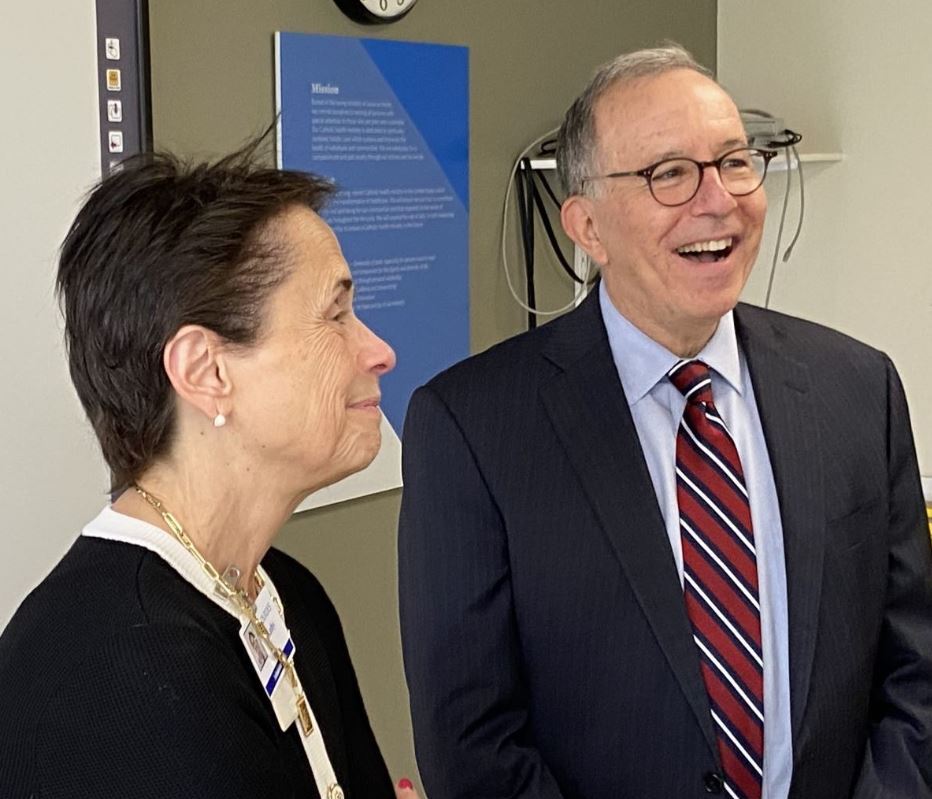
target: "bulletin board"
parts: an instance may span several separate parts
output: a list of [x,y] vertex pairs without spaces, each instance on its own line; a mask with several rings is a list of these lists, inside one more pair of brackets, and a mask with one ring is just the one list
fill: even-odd
[[322,215],[337,235],[354,277],[356,314],[396,349],[396,369],[382,378],[383,450],[368,470],[309,498],[300,509],[400,486],[399,441],[408,401],[415,388],[469,353],[469,63],[467,47],[369,38],[280,32],[275,35],[276,93],[279,167],[316,173],[332,180],[340,189]]

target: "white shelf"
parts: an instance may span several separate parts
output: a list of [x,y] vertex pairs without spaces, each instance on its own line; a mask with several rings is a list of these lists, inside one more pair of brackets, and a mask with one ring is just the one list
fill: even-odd
[[530,161],[531,169],[536,170],[556,170],[556,158],[532,158]]
[[[830,153],[802,153],[800,157],[801,163],[830,163],[844,161],[844,154],[839,152]],[[531,160],[531,168],[535,170],[552,170],[556,168],[556,158],[537,158]],[[786,156],[781,152],[776,158],[771,161],[770,171],[786,171]],[[793,167],[795,170],[795,159],[793,159]]]
[[[844,160],[844,153],[835,152],[833,153],[800,153],[800,161],[803,163],[826,163],[839,162]],[[786,171],[787,167],[787,163],[785,154],[781,152],[777,157],[772,160],[769,167],[770,171]],[[795,158],[794,157],[792,169],[796,168]]]

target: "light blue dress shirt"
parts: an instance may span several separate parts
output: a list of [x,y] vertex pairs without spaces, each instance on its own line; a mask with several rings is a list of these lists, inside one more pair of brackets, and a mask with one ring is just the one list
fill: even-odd
[[[721,319],[716,332],[696,357],[710,366],[714,403],[733,436],[744,471],[757,553],[764,682],[764,764],[763,799],[787,799],[792,773],[792,750],[789,681],[787,592],[782,524],[770,460],[747,366],[736,337],[733,315],[730,311]],[[675,475],[675,451],[677,431],[687,401],[665,376],[680,358],[639,330],[614,307],[603,282],[599,285],[601,310],[615,364],[629,406],[660,507],[681,584],[684,578]]]

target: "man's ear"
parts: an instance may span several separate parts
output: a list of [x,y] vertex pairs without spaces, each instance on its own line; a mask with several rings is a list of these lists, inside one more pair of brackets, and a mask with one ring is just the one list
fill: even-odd
[[561,222],[564,230],[571,240],[586,253],[597,264],[601,267],[607,263],[607,254],[603,246],[598,233],[598,229],[594,216],[594,207],[591,199],[580,195],[572,195],[566,199],[561,207]]
[[165,346],[163,356],[163,364],[173,388],[180,398],[212,420],[219,414],[229,415],[230,409],[230,398],[232,386],[220,337],[212,331],[199,325],[185,325],[178,330]]

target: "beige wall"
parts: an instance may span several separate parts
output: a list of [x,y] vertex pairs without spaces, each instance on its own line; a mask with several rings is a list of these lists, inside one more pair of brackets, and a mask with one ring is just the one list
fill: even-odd
[[[154,133],[158,145],[189,153],[226,151],[271,122],[273,111],[272,33],[276,30],[370,36],[469,45],[471,74],[471,287],[473,349],[479,350],[521,329],[525,318],[507,295],[497,256],[501,206],[510,163],[524,145],[559,122],[563,112],[597,64],[624,50],[649,45],[667,37],[683,41],[705,63],[715,65],[715,0],[575,0],[571,3],[535,0],[422,0],[409,16],[395,25],[379,28],[358,26],[344,19],[330,0],[151,0]],[[375,730],[394,776],[415,775],[398,633],[395,570],[395,528],[399,498],[398,491],[298,516],[283,531],[279,544],[309,565],[321,579],[339,608]],[[557,299],[556,288],[542,292],[544,300]]]
[[0,18],[0,93],[4,111],[0,137],[0,253],[5,285],[0,293],[0,358],[5,382],[0,393],[0,477],[4,523],[0,532],[0,630],[26,594],[50,569],[75,538],[84,522],[95,515],[106,500],[107,476],[69,380],[62,347],[59,317],[53,291],[56,251],[78,206],[79,198],[99,175],[95,40],[93,0],[34,0],[28,3],[4,2]]
[[[843,151],[845,161],[806,168],[806,218],[802,238],[791,261],[778,269],[772,304],[776,309],[828,324],[886,351],[896,363],[906,387],[927,495],[932,487],[932,274],[928,144],[932,125],[932,56],[927,37],[932,28],[932,6],[925,0],[895,0],[879,14],[876,2],[854,0],[841,4],[824,0],[788,0],[779,4],[749,3],[744,0],[720,0],[718,19],[718,76],[742,104],[769,109],[805,135],[802,152]],[[766,279],[762,261],[745,294],[752,301],[762,301]],[[784,184],[780,176],[769,184],[772,231]]]

